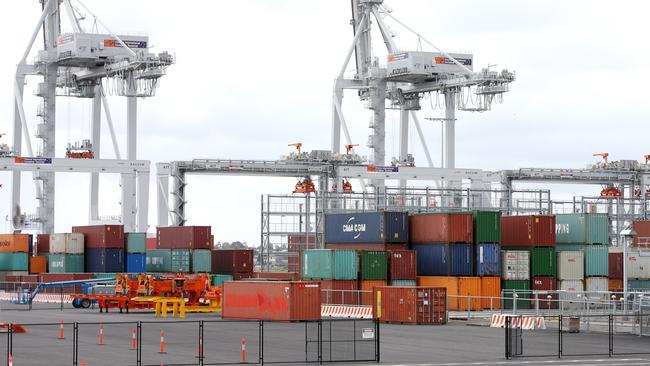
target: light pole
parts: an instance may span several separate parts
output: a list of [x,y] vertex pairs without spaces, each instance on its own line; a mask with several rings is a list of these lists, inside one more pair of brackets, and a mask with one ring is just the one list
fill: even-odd
[[637,234],[632,225],[628,223],[622,231],[621,229],[620,236],[624,239],[622,240],[623,250],[623,297],[624,301],[623,303],[624,311],[628,310],[627,309],[628,287],[627,265],[628,263],[628,246],[632,240]]

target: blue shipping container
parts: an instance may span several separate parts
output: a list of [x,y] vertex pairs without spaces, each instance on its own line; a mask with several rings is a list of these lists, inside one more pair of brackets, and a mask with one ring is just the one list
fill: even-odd
[[91,249],[89,248],[85,250],[85,268],[86,272],[101,272],[118,273],[124,271],[124,250],[122,249],[111,248],[97,249]]
[[472,244],[450,244],[449,246],[450,260],[451,266],[449,275],[454,276],[472,276],[473,272],[473,263]]
[[412,249],[416,251],[417,265],[417,272],[418,276],[448,276],[450,271],[449,250],[449,246],[446,244],[420,244],[416,245],[412,245]]
[[500,244],[477,244],[475,248],[475,272],[477,276],[499,276],[501,273],[501,263]]
[[131,253],[127,254],[126,253],[125,269],[127,273],[146,273],[146,254],[142,253]]
[[325,244],[351,244],[404,243],[408,243],[408,214],[403,212],[363,212],[365,213],[337,214],[326,215],[325,220]]

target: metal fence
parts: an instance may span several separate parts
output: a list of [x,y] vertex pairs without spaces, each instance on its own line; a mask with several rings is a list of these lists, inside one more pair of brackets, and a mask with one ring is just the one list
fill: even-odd
[[6,361],[6,365],[41,365],[46,364],[67,365],[129,365],[146,366],[173,365],[209,365],[313,363],[346,362],[352,363],[380,361],[380,325],[376,320],[329,319],[327,320],[292,322],[229,320],[108,322],[100,323],[63,323],[21,324],[28,331],[19,333],[19,326],[11,324],[5,333],[0,333],[0,354]]
[[647,332],[644,328],[650,327],[650,314],[635,313],[631,314],[584,315],[564,316],[542,316],[545,324],[545,329],[526,330],[522,328],[524,315],[508,315],[505,320],[505,359],[536,357],[576,357],[597,356],[608,357],[650,354],[650,350],[647,346],[648,339],[644,337]]

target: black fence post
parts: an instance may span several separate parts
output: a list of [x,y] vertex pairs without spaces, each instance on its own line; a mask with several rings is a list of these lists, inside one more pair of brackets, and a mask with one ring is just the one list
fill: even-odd
[[9,366],[13,363],[12,359],[13,355],[13,323],[10,323],[9,326],[7,336],[7,365]]
[[380,323],[379,319],[375,319],[375,324],[376,330],[375,335],[376,333],[376,338],[375,342],[376,342],[375,348],[376,352],[376,360],[375,360],[378,364],[380,361]]
[[323,339],[322,324],[322,319],[318,319],[318,344],[317,342],[318,349],[318,360],[319,364],[323,364],[323,354],[322,343]]
[[563,337],[563,333],[562,335],[563,329],[563,319],[562,315],[559,315],[558,328],[558,358],[561,359],[562,355]]
[[510,317],[505,316],[505,321],[504,331],[505,337],[505,356],[506,360],[509,360],[511,355],[510,350],[510,338],[511,338],[509,333],[510,327]]
[[64,310],[63,299],[63,288],[61,285],[60,290],[60,310],[62,311]]
[[73,366],[78,366],[78,323],[74,321],[73,326]]
[[260,320],[260,350],[259,354],[260,360],[260,364],[263,365],[264,363],[264,320]]
[[203,340],[204,330],[204,321],[200,319],[199,324],[199,366],[203,366],[204,362],[204,349],[203,345],[204,339]]
[[610,359],[612,357],[614,353],[613,348],[613,340],[614,336],[613,329],[613,323],[614,319],[612,314],[609,314],[608,319],[608,323],[609,343],[609,355]]
[[136,351],[137,355],[137,366],[141,366],[142,364],[142,323],[143,322],[139,321],[137,323],[136,329],[137,345],[137,349]]

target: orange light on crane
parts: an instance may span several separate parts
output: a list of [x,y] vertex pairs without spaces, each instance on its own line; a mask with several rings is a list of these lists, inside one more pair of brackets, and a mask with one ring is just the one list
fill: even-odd
[[604,161],[604,165],[607,166],[608,163],[608,159],[609,153],[596,153],[598,154],[593,154],[591,155],[595,157],[598,156],[602,157]]
[[353,148],[359,146],[358,144],[347,144],[345,145],[346,153],[347,154],[349,155]]
[[294,146],[296,149],[299,156],[301,153],[301,151],[302,143],[291,143],[293,144],[288,144],[289,147]]

